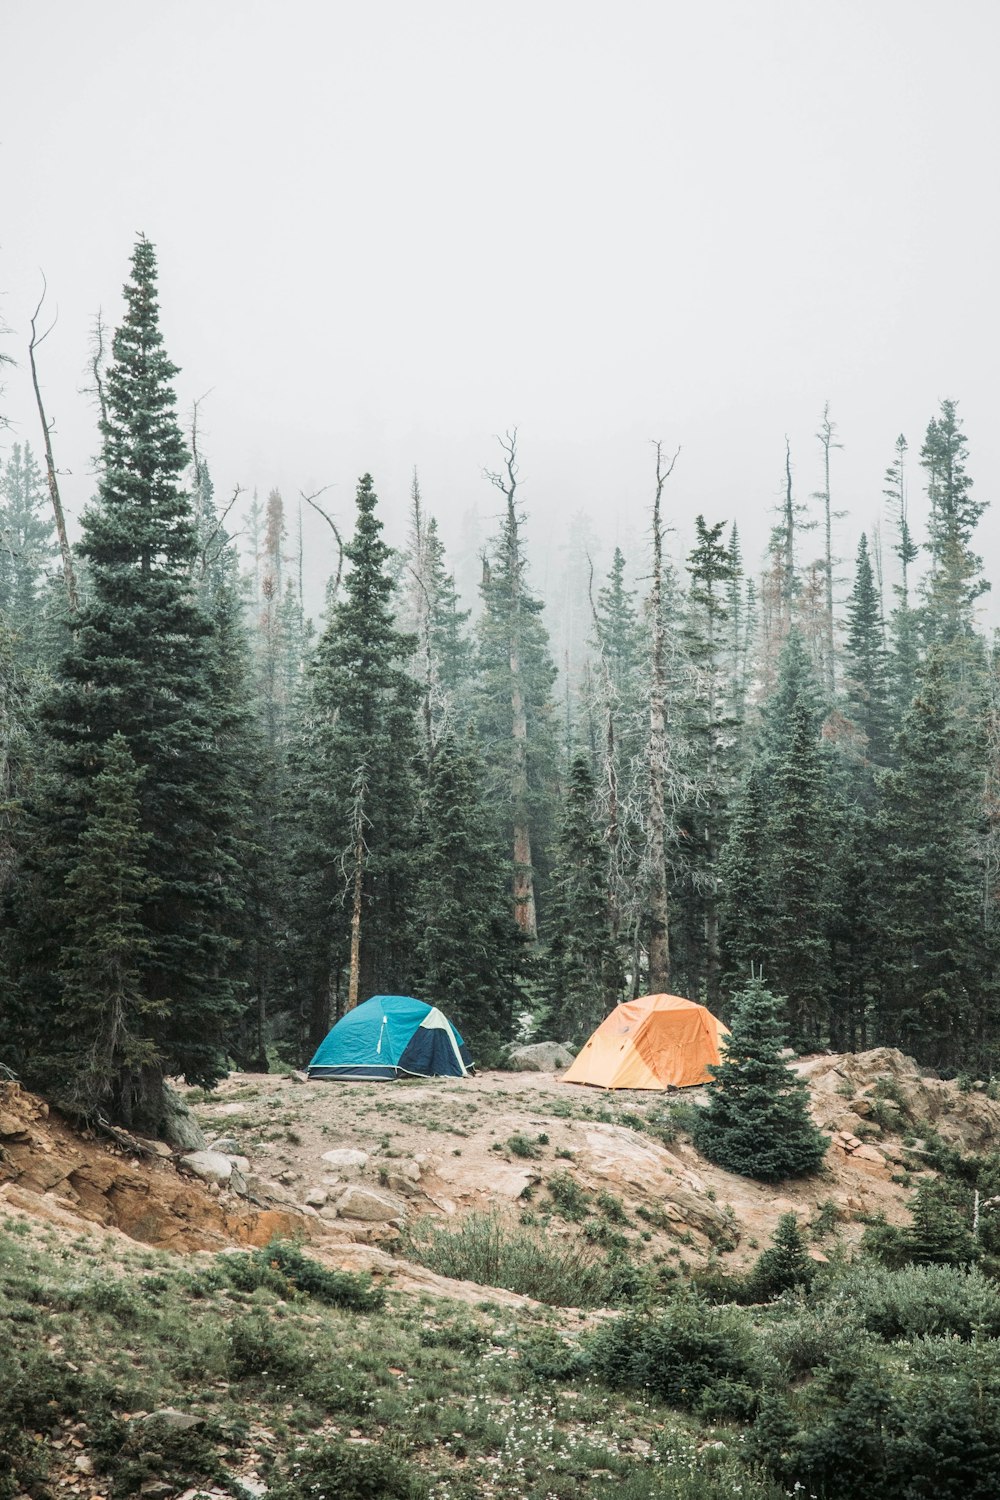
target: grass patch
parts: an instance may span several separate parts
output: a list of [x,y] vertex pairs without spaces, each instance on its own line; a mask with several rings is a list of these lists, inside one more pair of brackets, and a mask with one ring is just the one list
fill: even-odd
[[404,1241],[404,1253],[439,1274],[525,1295],[553,1306],[590,1308],[609,1305],[609,1276],[607,1262],[576,1241],[569,1243],[545,1239],[511,1225],[497,1213],[469,1215],[455,1230],[427,1221],[410,1231]]

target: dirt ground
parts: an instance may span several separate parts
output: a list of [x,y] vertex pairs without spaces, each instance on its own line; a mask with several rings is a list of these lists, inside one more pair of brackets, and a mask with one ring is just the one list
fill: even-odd
[[607,1093],[565,1084],[552,1073],[487,1072],[468,1078],[379,1082],[305,1081],[301,1075],[231,1074],[212,1094],[182,1089],[213,1150],[235,1168],[229,1184],[201,1182],[177,1154],[131,1157],[106,1140],[82,1136],[15,1084],[0,1085],[0,1207],[72,1234],[83,1228],[110,1231],[156,1247],[187,1252],[265,1243],[275,1234],[302,1233],[329,1262],[369,1270],[401,1286],[473,1299],[482,1289],[447,1282],[407,1260],[403,1235],[429,1220],[456,1226],[467,1214],[495,1212],[550,1237],[631,1246],[639,1258],[695,1268],[710,1262],[735,1270],[748,1265],[769,1241],[781,1213],[796,1211],[818,1258],[851,1250],[873,1214],[901,1223],[921,1166],[922,1135],[932,1130],[967,1151],[1000,1147],[1000,1108],[980,1086],[969,1090],[924,1075],[898,1051],[879,1051],[802,1059],[796,1066],[809,1083],[814,1119],[832,1138],[823,1169],[814,1177],[771,1187],[722,1171],[698,1155],[685,1129],[685,1108],[704,1094]]

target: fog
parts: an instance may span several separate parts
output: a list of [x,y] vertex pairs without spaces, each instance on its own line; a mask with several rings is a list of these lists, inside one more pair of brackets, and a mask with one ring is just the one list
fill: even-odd
[[[757,560],[781,486],[787,433],[800,499],[819,487],[818,419],[827,400],[843,443],[832,475],[844,554],[879,519],[883,473],[899,431],[910,439],[914,518],[919,531],[917,450],[940,398],[958,398],[979,498],[994,496],[1000,471],[993,319],[998,251],[995,62],[999,12],[986,0],[813,4],[768,0],[703,3],[366,3],[161,0],[160,5],[5,0],[0,13],[5,69],[0,115],[0,310],[6,323],[8,440],[39,441],[25,359],[27,321],[46,274],[56,326],[41,351],[41,372],[68,509],[77,514],[93,490],[94,412],[84,387],[90,326],[99,307],[113,326],[136,232],[157,244],[166,348],[178,365],[181,412],[199,397],[201,436],[219,494],[279,486],[287,503],[329,484],[325,502],[348,525],[356,476],[372,471],[392,540],[402,540],[412,467],[453,553],[490,530],[497,500],[482,474],[497,461],[495,434],[517,424],[535,578],[546,582],[585,515],[599,551],[642,538],[651,496],[653,438],[682,449],[668,495],[679,553],[697,513],[741,522],[748,564]],[[329,558],[324,524],[309,511],[304,522],[309,587],[316,598]],[[995,508],[979,535],[988,558],[1000,534]]]

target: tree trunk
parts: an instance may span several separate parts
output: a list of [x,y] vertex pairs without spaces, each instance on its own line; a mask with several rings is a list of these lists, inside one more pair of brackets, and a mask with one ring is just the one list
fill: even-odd
[[79,595],[54,461],[51,439],[51,427],[46,417],[36,367],[35,350],[46,337],[47,333],[38,338],[36,334],[36,320],[41,309],[45,294],[43,277],[43,293],[30,323],[29,359],[34,392],[42,430],[46,465],[47,482],[54,514],[64,575],[64,581],[71,613],[76,614],[79,609]]

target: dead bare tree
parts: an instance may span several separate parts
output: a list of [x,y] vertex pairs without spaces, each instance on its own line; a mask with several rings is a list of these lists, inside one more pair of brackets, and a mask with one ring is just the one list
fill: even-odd
[[49,492],[53,508],[63,567],[64,581],[71,613],[76,614],[79,609],[79,596],[54,459],[51,438],[53,426],[47,419],[37,373],[36,352],[55,326],[56,318],[42,334],[38,334],[36,324],[46,296],[47,285],[43,274],[43,289],[30,323],[31,335],[28,348],[33,387],[42,430]]
[[676,450],[669,462],[665,461],[662,442],[655,441],[655,491],[652,522],[653,566],[650,606],[652,634],[649,716],[648,763],[650,799],[648,825],[649,895],[650,923],[648,954],[648,981],[650,994],[665,990],[669,976],[669,898],[667,885],[665,775],[667,756],[666,711],[666,633],[663,602],[663,542],[662,497],[666,482],[672,473],[681,449]]
[[90,355],[86,361],[91,383],[81,388],[81,396],[93,396],[102,425],[108,420],[108,403],[103,386],[103,374],[105,370],[106,348],[106,330],[103,324],[103,310],[98,308],[90,334]]
[[300,490],[300,497],[308,504],[324,519],[333,532],[337,548],[337,564],[331,594],[332,601],[336,600],[339,591],[342,575],[344,548],[340,532],[336,524],[326,511],[317,504],[318,497],[333,486],[328,485],[308,496]]
[[829,700],[833,701],[836,674],[834,628],[834,571],[835,561],[832,551],[832,521],[845,513],[832,511],[830,471],[831,450],[844,447],[836,438],[836,425],[830,418],[828,401],[824,406],[818,438],[822,449],[824,477],[823,488],[815,497],[822,501],[824,516],[824,551],[823,566],[825,590],[824,633],[824,680]]

